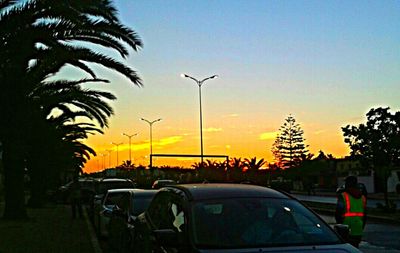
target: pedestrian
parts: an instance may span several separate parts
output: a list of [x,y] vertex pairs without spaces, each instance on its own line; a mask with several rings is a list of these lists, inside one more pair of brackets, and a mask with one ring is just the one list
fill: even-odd
[[366,197],[360,189],[357,181],[357,177],[353,176],[348,176],[345,180],[345,184],[344,191],[339,192],[337,197],[338,197],[335,216],[336,222],[340,224],[344,224],[349,226],[349,235],[348,242],[354,246],[358,248],[362,238],[363,232],[366,222]]
[[78,213],[80,219],[81,217],[82,219],[82,212],[81,193],[81,187],[79,182],[78,177],[75,177],[70,187],[70,201],[72,212],[72,217],[74,220],[77,216]]

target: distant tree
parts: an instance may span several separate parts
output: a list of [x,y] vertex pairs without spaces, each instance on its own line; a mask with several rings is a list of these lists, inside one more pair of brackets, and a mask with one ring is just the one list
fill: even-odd
[[335,159],[333,155],[331,154],[326,154],[321,150],[320,150],[317,157],[316,157],[312,160],[331,160]]
[[244,165],[247,169],[247,171],[257,171],[267,162],[263,159],[260,159],[258,162],[256,157],[255,157],[248,159],[249,158],[245,158],[245,163]]
[[305,139],[303,137],[303,131],[300,126],[296,121],[294,117],[290,115],[285,121],[281,127],[272,148],[273,153],[278,164],[280,164],[284,170],[285,169],[295,167],[299,165],[301,161],[308,157],[308,152],[307,147],[304,143]]
[[245,172],[247,179],[254,183],[260,183],[264,178],[259,177],[259,172],[260,168],[267,162],[263,159],[261,159],[257,161],[257,159],[258,158],[254,157],[249,159],[247,158],[245,158],[244,163],[245,168],[247,168],[246,172]]
[[272,148],[271,150],[273,154],[275,163],[274,164],[274,168],[283,168],[282,164],[283,158],[282,160],[282,155],[280,151],[280,147],[282,146],[281,142],[281,138],[279,138],[279,134],[278,134],[272,146]]
[[228,166],[229,179],[230,181],[239,182],[242,180],[242,174],[244,167],[244,163],[241,158],[240,158],[232,157],[234,158],[230,158]]
[[387,193],[387,179],[392,168],[400,165],[400,111],[391,114],[389,107],[384,108],[380,107],[378,108],[373,108],[366,114],[367,118],[367,123],[356,126],[346,125],[348,126],[342,128],[345,143],[347,143],[351,150],[351,156],[360,158],[369,167],[373,167],[382,181],[386,206],[390,205],[389,204]]
[[318,156],[313,160],[327,160],[328,158],[326,154],[325,156],[325,153],[321,150],[320,149]]

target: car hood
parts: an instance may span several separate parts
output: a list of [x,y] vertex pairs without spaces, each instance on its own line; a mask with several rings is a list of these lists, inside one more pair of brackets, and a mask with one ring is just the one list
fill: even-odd
[[336,244],[334,245],[308,246],[302,246],[280,247],[262,248],[240,249],[202,249],[198,251],[201,253],[257,253],[281,253],[285,252],[289,253],[293,252],[300,253],[337,253],[362,253],[360,251],[349,244]]

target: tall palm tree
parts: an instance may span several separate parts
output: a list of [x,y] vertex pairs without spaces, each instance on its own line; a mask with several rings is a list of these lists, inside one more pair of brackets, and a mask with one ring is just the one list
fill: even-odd
[[113,69],[127,77],[134,84],[141,86],[141,81],[135,71],[114,59],[106,55],[98,53],[74,42],[88,42],[96,45],[115,49],[123,58],[128,55],[127,47],[137,50],[143,45],[135,32],[121,24],[116,15],[116,11],[110,0],[93,0],[89,1],[73,0],[66,1],[34,0],[23,2],[8,0],[0,0],[0,42],[2,50],[0,52],[0,87],[2,91],[0,95],[0,140],[3,146],[3,157],[5,181],[5,218],[24,218],[26,214],[24,203],[23,180],[26,157],[28,157],[29,145],[25,138],[21,138],[21,133],[34,132],[30,125],[37,113],[30,113],[32,108],[32,99],[29,95],[35,87],[47,78],[51,77],[67,64],[78,68],[89,74],[94,79],[98,77],[87,63],[94,63],[102,65],[107,68]]

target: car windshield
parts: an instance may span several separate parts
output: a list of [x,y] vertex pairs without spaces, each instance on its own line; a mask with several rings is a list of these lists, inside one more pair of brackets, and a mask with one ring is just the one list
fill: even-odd
[[192,221],[194,241],[198,248],[236,248],[259,247],[300,245],[319,245],[340,243],[341,241],[333,231],[322,221],[315,215],[295,200],[287,199],[257,198],[236,198],[232,199],[222,199],[196,202],[193,207],[193,219]]

